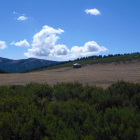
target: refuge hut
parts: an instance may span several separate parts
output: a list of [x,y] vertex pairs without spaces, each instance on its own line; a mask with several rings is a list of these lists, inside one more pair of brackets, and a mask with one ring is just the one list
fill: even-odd
[[73,68],[81,68],[81,64],[75,63],[74,65],[73,63]]

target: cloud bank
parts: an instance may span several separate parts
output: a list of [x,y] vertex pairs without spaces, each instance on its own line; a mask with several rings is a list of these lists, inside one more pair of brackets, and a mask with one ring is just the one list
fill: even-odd
[[87,9],[84,11],[88,14],[95,15],[100,15],[101,14],[100,11],[94,8],[95,9]]
[[7,48],[6,42],[2,41],[0,41],[0,49],[4,49]]
[[55,58],[70,59],[84,56],[91,55],[101,52],[103,52],[107,51],[107,48],[103,47],[104,46],[100,46],[94,41],[90,41],[86,43],[82,46],[74,46],[70,49],[68,49],[66,45],[62,44],[57,44],[57,40],[60,39],[59,35],[65,32],[61,29],[55,29],[49,26],[45,25],[39,32],[34,35],[33,40],[31,46],[32,46],[24,55],[28,57],[38,57],[51,58]]
[[107,48],[103,47],[104,46],[100,46],[94,41],[90,41],[86,43],[85,44],[85,45],[80,47],[76,46],[73,46],[71,49],[70,57],[75,58],[78,56],[81,57],[79,56],[83,57],[81,56],[86,56],[96,54],[98,53],[107,51]]
[[23,41],[18,42],[14,43],[16,42],[13,42],[10,44],[13,45],[23,47],[29,47],[30,45],[25,38]]

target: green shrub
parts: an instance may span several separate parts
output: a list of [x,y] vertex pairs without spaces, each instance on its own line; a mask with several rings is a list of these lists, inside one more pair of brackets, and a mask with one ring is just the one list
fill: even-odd
[[[118,81],[117,83],[111,85],[108,89],[104,89],[99,87],[86,85],[85,87],[80,83],[77,82],[73,83],[63,83],[57,84],[53,87],[45,84],[30,83],[25,86],[11,86],[7,87],[3,86],[0,87],[0,139],[5,140],[20,140],[29,140],[33,139],[38,140],[45,140],[49,139],[53,140],[58,139],[58,140],[65,139],[71,140],[71,139],[75,140],[79,139],[80,140],[100,140],[140,140],[140,102],[140,84],[136,84],[122,81]],[[52,98],[56,100],[52,101]]]

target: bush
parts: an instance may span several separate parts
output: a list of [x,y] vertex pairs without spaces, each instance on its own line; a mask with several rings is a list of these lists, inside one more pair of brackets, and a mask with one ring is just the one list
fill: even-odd
[[[57,84],[53,87],[45,84],[30,83],[25,86],[16,86],[14,85],[9,87],[3,86],[0,87],[0,139],[9,140],[9,139],[14,140],[29,140],[33,139],[38,140],[56,139],[61,140],[61,139],[76,140],[86,140],[84,139],[93,140],[100,140],[98,139],[107,140],[136,140],[140,139],[140,102],[139,104],[140,96],[140,84],[136,84],[122,81],[118,81],[117,83],[111,85],[108,89],[104,90],[103,88],[88,85],[84,86],[78,82],[72,83],[63,83]],[[56,101],[51,102],[53,97]]]

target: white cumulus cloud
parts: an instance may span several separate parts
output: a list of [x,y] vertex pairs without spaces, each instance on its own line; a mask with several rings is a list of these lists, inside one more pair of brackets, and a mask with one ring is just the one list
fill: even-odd
[[66,45],[62,44],[57,44],[57,40],[59,39],[59,35],[65,31],[61,29],[55,29],[51,27],[46,25],[47,26],[43,26],[43,28],[37,33],[33,36],[32,46],[24,55],[28,57],[41,57],[52,58],[71,59],[79,57],[93,55],[98,53],[107,51],[107,48],[103,47],[104,46],[100,46],[94,41],[90,41],[86,43],[82,46],[74,46],[70,49],[68,49]]
[[30,45],[25,38],[23,41],[18,42],[14,43],[16,42],[13,42],[10,44],[13,45],[23,47],[29,47]]
[[18,17],[17,20],[19,20],[23,21],[29,19],[23,15],[23,16]]
[[7,48],[6,42],[2,41],[0,41],[0,49],[4,49]]
[[69,53],[69,49],[64,45],[58,44],[60,45],[55,45],[54,47],[54,51],[53,52],[55,56],[59,56],[66,55]]
[[60,57],[64,55],[67,55],[69,51],[69,50],[65,45],[61,44],[56,44],[56,43],[59,38],[60,37],[56,34],[60,34],[64,32],[64,30],[60,29],[55,29],[51,27],[46,25],[47,26],[43,26],[43,29],[39,31],[39,32],[34,35],[32,44],[32,48],[27,50],[29,51],[26,53],[24,53],[25,56],[30,57],[37,57],[35,56],[40,57]]
[[[13,14],[16,15],[16,18],[15,18],[16,20],[24,21],[28,19],[34,19],[32,17],[27,17],[25,13],[24,14],[18,13],[14,11]],[[17,17],[17,16],[19,16]]]
[[99,10],[94,8],[95,9],[87,9],[84,11],[88,14],[95,15],[100,15],[101,14]]
[[85,44],[85,45],[80,47],[76,46],[73,46],[70,51],[70,57],[75,57],[73,58],[78,57],[79,57],[91,55],[96,54],[98,53],[107,51],[107,48],[103,47],[104,46],[100,46],[94,41],[90,41],[86,43]]

